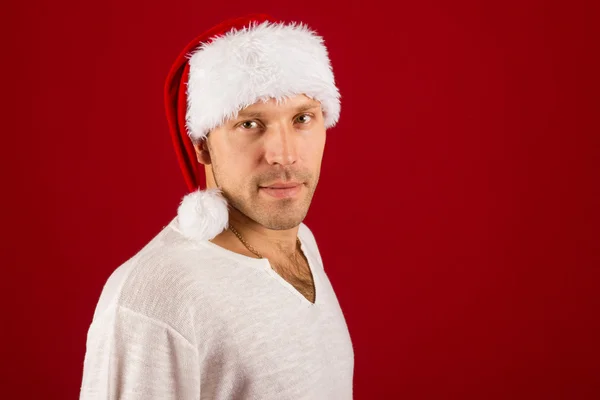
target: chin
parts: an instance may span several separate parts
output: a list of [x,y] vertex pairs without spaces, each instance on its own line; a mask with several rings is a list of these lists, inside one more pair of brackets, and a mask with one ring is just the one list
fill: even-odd
[[275,230],[287,230],[297,227],[304,219],[308,212],[312,197],[307,194],[303,198],[289,199],[282,199],[274,201],[266,198],[261,195],[256,196],[234,196],[228,195],[228,200],[233,207],[252,220],[268,229]]
[[262,224],[265,228],[273,230],[287,230],[292,229],[298,226],[302,221],[303,220],[299,220],[295,219],[294,220],[276,221],[269,221],[268,223]]
[[278,211],[274,210],[272,211],[266,210],[258,215],[253,219],[260,224],[265,227],[272,230],[288,230],[297,227],[304,219],[308,210],[300,210],[297,204],[294,208],[298,208],[296,210],[288,209],[287,212],[282,210]]

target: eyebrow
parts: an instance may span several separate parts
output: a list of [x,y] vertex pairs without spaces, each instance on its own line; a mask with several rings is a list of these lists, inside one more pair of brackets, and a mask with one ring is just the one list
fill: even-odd
[[[264,113],[259,111],[247,111],[241,110],[243,111],[238,112],[238,118],[260,118],[264,116]],[[316,108],[320,107],[320,103],[310,103],[299,106],[295,109],[295,113],[299,113],[307,111]]]

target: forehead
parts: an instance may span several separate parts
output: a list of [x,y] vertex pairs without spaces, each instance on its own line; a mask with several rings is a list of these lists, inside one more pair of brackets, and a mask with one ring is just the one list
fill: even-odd
[[242,109],[238,113],[238,117],[250,116],[258,113],[262,114],[272,112],[297,112],[300,110],[307,110],[313,108],[319,108],[321,105],[319,101],[312,99],[305,95],[301,94],[278,101],[274,98],[270,98],[266,101],[260,100],[253,104]]

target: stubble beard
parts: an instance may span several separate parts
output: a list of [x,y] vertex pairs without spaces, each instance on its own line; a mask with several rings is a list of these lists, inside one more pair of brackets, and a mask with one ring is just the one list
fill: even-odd
[[304,194],[302,198],[294,199],[279,199],[267,200],[265,194],[259,193],[258,183],[254,178],[245,185],[228,184],[227,180],[222,177],[217,166],[213,162],[213,175],[217,186],[221,191],[227,200],[230,207],[235,209],[248,218],[268,229],[275,230],[284,230],[291,229],[299,225],[305,218],[307,214],[315,192],[319,177],[319,172],[313,179],[305,174],[301,174],[302,180],[306,182],[302,190]]

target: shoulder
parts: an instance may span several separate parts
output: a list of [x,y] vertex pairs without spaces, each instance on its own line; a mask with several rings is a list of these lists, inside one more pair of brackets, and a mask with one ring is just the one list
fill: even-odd
[[214,255],[210,254],[209,250],[185,238],[172,227],[173,221],[170,222],[140,251],[113,271],[104,286],[94,314],[92,324],[105,313],[116,308],[124,308],[154,320],[161,321],[183,333],[190,325],[189,318],[202,307],[211,308],[202,297],[210,288],[210,270],[210,266],[214,264]]

